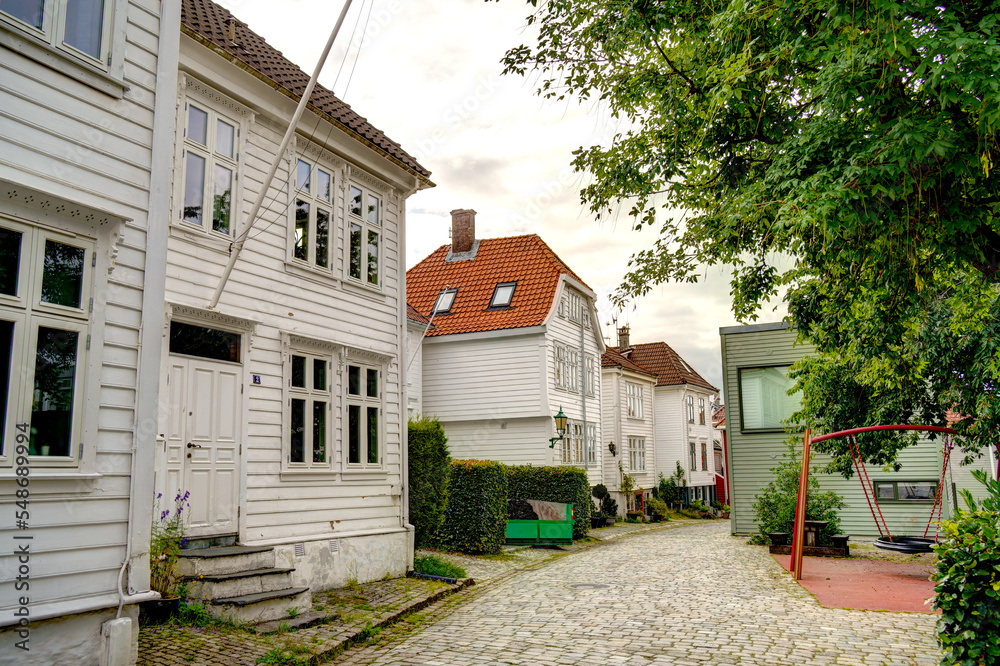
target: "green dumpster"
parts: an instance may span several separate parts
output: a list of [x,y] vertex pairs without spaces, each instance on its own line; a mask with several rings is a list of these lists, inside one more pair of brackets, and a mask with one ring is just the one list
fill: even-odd
[[539,545],[572,544],[573,524],[573,504],[515,499],[508,501],[508,518],[505,536],[507,545]]

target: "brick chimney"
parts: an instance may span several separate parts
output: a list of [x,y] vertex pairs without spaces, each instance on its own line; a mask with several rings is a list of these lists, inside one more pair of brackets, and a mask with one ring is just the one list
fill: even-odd
[[630,330],[628,324],[617,328],[618,338],[618,348],[619,350],[627,348],[630,346],[630,336],[629,334]]
[[475,238],[475,219],[476,211],[469,209],[459,209],[451,211],[452,221],[452,253],[464,253],[472,250]]

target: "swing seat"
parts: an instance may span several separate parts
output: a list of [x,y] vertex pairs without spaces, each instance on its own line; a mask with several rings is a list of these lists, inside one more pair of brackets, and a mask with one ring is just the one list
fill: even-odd
[[926,553],[932,552],[932,548],[937,542],[933,539],[921,537],[897,536],[888,537],[882,536],[875,540],[875,546],[881,549],[911,554]]

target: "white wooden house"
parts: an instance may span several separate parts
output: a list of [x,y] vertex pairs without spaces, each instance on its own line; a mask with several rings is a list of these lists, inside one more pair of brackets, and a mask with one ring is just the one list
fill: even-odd
[[[442,246],[407,272],[407,299],[422,315],[433,316],[433,326],[423,341],[422,397],[424,414],[441,419],[453,459],[490,459],[510,464],[577,465],[587,470],[591,485],[602,482],[605,451],[598,443],[602,441],[600,355],[605,351],[596,316],[594,292],[536,235],[486,239],[475,239],[475,210],[452,211],[452,244]],[[570,421],[567,436],[550,449],[550,438],[556,436],[553,418],[561,408]]]
[[169,191],[150,184],[170,182],[180,7],[150,0],[107,0],[102,3],[75,3],[64,0],[27,0],[0,4],[0,368],[0,536],[0,664],[128,664],[136,657],[137,601],[158,596],[149,591],[148,548],[150,531],[152,478]]
[[423,349],[422,343],[426,333],[433,328],[433,324],[428,317],[421,314],[411,304],[407,304],[406,362],[407,366],[406,378],[407,396],[407,410],[408,418],[419,418],[423,413],[422,395]]
[[[167,497],[179,489],[191,492],[190,548],[184,555],[185,572],[198,573],[223,560],[225,569],[266,569],[258,585],[198,589],[215,613],[250,620],[284,614],[282,605],[308,605],[308,591],[404,573],[413,553],[406,511],[405,294],[405,200],[417,189],[432,186],[425,168],[321,85],[316,87],[287,152],[275,154],[309,77],[223,8],[207,0],[183,0],[168,248],[164,342],[160,366],[162,405],[157,444],[156,488]],[[248,214],[275,157],[281,162],[257,220],[216,307],[209,306],[237,237],[249,228]],[[246,610],[246,593],[267,591],[253,610]]]

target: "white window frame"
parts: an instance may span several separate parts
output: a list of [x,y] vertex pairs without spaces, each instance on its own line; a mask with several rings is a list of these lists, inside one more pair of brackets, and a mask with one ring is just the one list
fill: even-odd
[[582,322],[583,301],[583,297],[575,291],[570,290],[568,293],[569,299],[569,320],[576,322]]
[[[14,296],[0,295],[0,319],[14,322],[6,412],[4,416],[3,448],[0,452],[0,468],[10,468],[16,459],[18,424],[30,424],[33,406],[38,334],[40,327],[73,332],[77,334],[68,456],[28,455],[29,466],[51,468],[78,467],[84,454],[84,413],[87,407],[86,383],[89,366],[88,349],[90,345],[90,334],[96,239],[51,230],[0,217],[0,226],[21,233],[21,247],[19,256],[17,292]],[[79,308],[41,302],[42,279],[44,274],[44,248],[48,240],[83,249],[84,253]]]
[[566,383],[566,389],[572,392],[579,392],[580,370],[580,354],[577,349],[570,347],[566,347],[566,362],[567,366]]
[[595,356],[591,355],[586,355],[586,394],[593,397],[596,393],[597,378],[597,373],[596,369],[597,365]]
[[[345,213],[345,253],[344,276],[351,283],[371,289],[382,290],[386,269],[385,224],[384,225],[386,196],[353,180],[348,180],[344,205]],[[356,276],[352,275],[352,251],[354,243],[352,226],[359,225],[361,236],[361,265],[360,275]],[[378,239],[377,247],[378,251],[377,278],[374,283],[369,279],[368,274],[370,270],[368,249],[370,234],[375,234]],[[352,188],[361,191],[361,214],[357,215],[352,211],[353,195]],[[364,214],[373,199],[377,201],[377,222],[369,222],[369,216]]]
[[[294,158],[294,164],[290,172],[289,186],[290,198],[288,209],[288,237],[287,260],[291,264],[324,275],[332,275],[335,261],[336,217],[336,182],[335,169],[307,155],[297,154]],[[296,257],[297,223],[298,200],[309,205],[306,259]],[[327,266],[322,266],[317,263],[318,216],[321,209],[328,214]],[[299,161],[309,165],[309,178],[308,189],[299,189],[298,184],[298,167]],[[319,172],[329,175],[330,183],[329,199],[322,198],[319,193]]]
[[588,460],[590,464],[596,464],[596,423],[574,420],[567,420],[567,432],[561,443],[560,452],[560,463],[567,465],[584,465]]
[[[284,368],[285,385],[287,393],[285,403],[287,414],[283,431],[283,460],[285,469],[290,470],[327,471],[331,469],[334,456],[333,448],[335,423],[334,414],[334,375],[332,358],[330,354],[296,346],[289,349],[285,359]],[[313,412],[313,405],[318,400],[326,403],[326,439],[325,443],[326,461],[313,461],[312,431],[313,425],[310,416]],[[305,401],[305,426],[303,434],[303,461],[295,462],[291,460],[292,399],[300,399]],[[305,357],[306,361],[306,372],[305,387],[295,387],[292,383],[293,356]],[[314,385],[314,361],[324,362],[326,366],[326,385],[324,389],[317,389]]]
[[632,382],[626,382],[626,394],[627,414],[628,418],[639,419],[644,419],[644,391],[643,386]]
[[689,469],[692,471],[697,471],[697,463],[696,442],[692,441],[689,441],[689,454],[690,460]]
[[687,418],[687,422],[690,424],[695,424],[694,395],[688,395],[685,400],[686,404]]
[[[382,468],[385,457],[385,437],[386,433],[385,412],[385,368],[379,364],[349,358],[344,365],[341,381],[344,408],[343,409],[343,465],[345,470],[378,470]],[[353,405],[361,408],[361,437],[359,441],[359,462],[350,462],[350,409]],[[378,409],[377,446],[377,461],[369,462],[369,447],[367,417],[369,407]],[[367,396],[367,378],[369,369],[378,373],[378,397]],[[350,394],[350,367],[360,368],[360,394]]]
[[708,465],[707,442],[700,442],[701,450],[701,471],[708,471],[709,468]]
[[554,375],[555,387],[563,389],[567,388],[567,369],[566,346],[556,343],[553,351],[554,359]]
[[639,472],[644,472],[646,469],[645,437],[628,436],[629,467],[630,471]]
[[[179,105],[177,132],[182,136],[176,158],[174,212],[172,216],[172,223],[185,231],[226,242],[221,246],[228,250],[229,244],[241,225],[242,201],[243,163],[242,158],[246,133],[245,123],[229,110],[222,110],[222,106],[192,92],[190,86],[183,104]],[[197,224],[184,220],[184,208],[186,193],[187,152],[191,152],[205,159],[205,172],[203,180],[202,205],[202,224]],[[233,180],[230,207],[229,231],[225,233],[213,229],[212,219],[214,190],[214,172],[216,163],[233,171]],[[204,146],[189,138],[188,133],[189,109],[192,105],[208,114],[206,145]],[[218,120],[234,126],[233,158],[229,157],[216,151],[215,143]]]
[[596,464],[596,446],[597,436],[596,423],[586,423],[587,453],[589,464]]
[[699,425],[706,425],[706,402],[704,397],[698,397],[699,419]]

